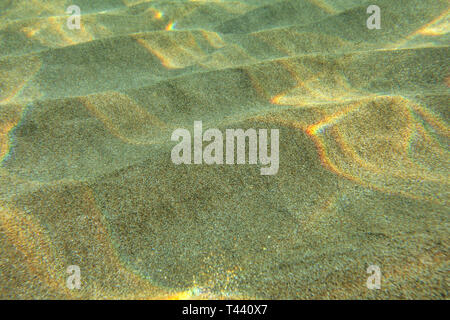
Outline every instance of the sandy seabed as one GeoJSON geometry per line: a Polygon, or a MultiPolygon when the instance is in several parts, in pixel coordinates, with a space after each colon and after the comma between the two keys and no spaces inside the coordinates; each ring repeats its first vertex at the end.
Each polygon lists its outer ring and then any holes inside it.
{"type": "Polygon", "coordinates": [[[81,9],[81,29],[69,30],[66,9],[73,1],[0,0],[0,299],[364,299],[448,299],[449,253],[449,118],[449,6],[446,0],[331,0],[155,1],[135,0],[75,1],[81,9]],[[191,129],[195,120],[203,121],[203,128],[275,128],[280,130],[279,171],[275,176],[261,176],[256,165],[174,165],[171,160],[171,133],[177,128],[191,129]],[[81,271],[81,289],[69,290],[66,285],[67,266],[78,265],[81,271]],[[366,25],[368,4],[381,7],[381,29],[369,30],[366,25]],[[368,266],[379,265],[382,275],[380,291],[366,288],[368,266]]]}

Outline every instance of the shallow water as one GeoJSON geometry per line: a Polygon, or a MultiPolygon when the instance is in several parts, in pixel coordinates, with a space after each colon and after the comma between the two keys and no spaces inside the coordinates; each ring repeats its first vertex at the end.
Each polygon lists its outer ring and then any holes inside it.
{"type": "Polygon", "coordinates": [[[211,299],[223,298],[274,299],[448,299],[449,209],[449,23],[448,1],[439,0],[358,1],[354,0],[142,1],[138,0],[76,1],[81,10],[80,29],[68,29],[67,1],[0,1],[0,299],[86,298],[211,299]],[[178,128],[193,129],[194,121],[203,121],[203,128],[280,129],[278,174],[261,176],[260,165],[175,165],[171,160],[171,133],[178,128]],[[70,291],[66,285],[68,265],[80,266],[82,288],[70,291]],[[367,6],[376,3],[381,9],[381,29],[367,29],[367,6]],[[382,274],[380,290],[369,290],[366,284],[370,265],[378,265],[382,274]]]}

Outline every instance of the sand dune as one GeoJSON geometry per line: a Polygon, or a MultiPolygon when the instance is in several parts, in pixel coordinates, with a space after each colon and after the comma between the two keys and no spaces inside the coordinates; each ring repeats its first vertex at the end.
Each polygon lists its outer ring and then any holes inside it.
{"type": "Polygon", "coordinates": [[[407,298],[448,299],[447,276],[449,245],[449,99],[448,2],[443,0],[376,0],[382,11],[382,30],[368,30],[366,7],[374,1],[339,0],[229,1],[80,1],[82,29],[67,29],[66,1],[0,1],[0,276],[0,298],[62,298],[144,298],[157,299],[200,298],[268,298],[272,299],[327,298],[407,298]],[[195,120],[202,120],[204,128],[280,128],[280,168],[276,176],[260,176],[259,166],[175,165],[170,160],[172,130],[192,127],[195,120]],[[65,284],[67,265],[79,265],[82,271],[82,289],[70,291],[65,284]],[[381,266],[383,277],[381,290],[366,289],[367,267],[374,264],[381,266]]]}

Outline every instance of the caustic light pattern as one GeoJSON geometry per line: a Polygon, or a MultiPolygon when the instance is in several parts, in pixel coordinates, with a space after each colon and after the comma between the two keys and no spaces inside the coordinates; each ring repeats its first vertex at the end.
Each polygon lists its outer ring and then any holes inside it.
{"type": "Polygon", "coordinates": [[[0,298],[175,299],[204,299],[411,298],[448,299],[449,199],[449,8],[446,0],[348,0],[136,1],[132,0],[76,1],[81,11],[79,28],[68,28],[67,1],[0,1],[0,298]],[[194,121],[202,121],[203,129],[279,129],[279,167],[276,175],[262,176],[258,165],[175,165],[171,160],[171,133],[178,128],[191,128],[194,121]],[[368,290],[366,269],[373,264],[381,269],[380,290],[368,290]],[[380,7],[380,28],[367,28],[369,5],[380,7]],[[67,267],[79,266],[80,280],[69,290],[67,267]]]}

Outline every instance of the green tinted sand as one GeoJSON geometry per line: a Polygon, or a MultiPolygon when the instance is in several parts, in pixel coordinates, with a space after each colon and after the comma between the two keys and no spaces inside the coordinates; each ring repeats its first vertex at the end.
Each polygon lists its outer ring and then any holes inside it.
{"type": "Polygon", "coordinates": [[[357,299],[411,298],[448,299],[449,213],[449,97],[448,2],[444,0],[407,0],[358,1],[354,0],[222,1],[80,1],[82,29],[70,30],[66,26],[68,1],[34,1],[0,1],[0,299],[85,298],[90,299],[121,298],[176,299],[182,298],[357,299]],[[171,133],[178,128],[192,129],[196,119],[206,128],[257,128],[280,129],[279,172],[274,176],[261,176],[259,165],[174,165],[171,160],[171,133]],[[382,8],[382,30],[368,30],[366,6],[376,3],[382,8]],[[78,291],[66,288],[67,266],[79,265],[83,284],[78,291]],[[369,290],[366,285],[369,265],[378,265],[382,273],[381,290],[369,290]]]}

